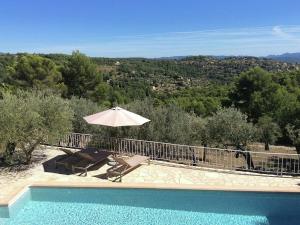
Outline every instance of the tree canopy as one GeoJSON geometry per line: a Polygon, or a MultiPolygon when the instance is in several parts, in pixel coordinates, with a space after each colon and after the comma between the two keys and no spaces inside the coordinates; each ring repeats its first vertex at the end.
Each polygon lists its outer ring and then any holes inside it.
{"type": "Polygon", "coordinates": [[[6,78],[9,84],[19,87],[26,88],[32,88],[40,90],[49,89],[54,90],[58,92],[63,92],[67,89],[63,81],[61,71],[60,73],[59,68],[52,60],[36,55],[31,55],[28,54],[16,57],[12,63],[6,67],[6,71],[5,72],[9,74],[6,78]]]}
{"type": "Polygon", "coordinates": [[[79,52],[75,51],[67,61],[65,65],[62,70],[62,74],[64,79],[64,83],[68,86],[68,96],[74,95],[80,97],[90,97],[95,90],[96,87],[101,83],[102,79],[101,73],[97,69],[97,65],[92,62],[90,58],[79,52]]]}
{"type": "Polygon", "coordinates": [[[207,127],[209,135],[214,142],[214,143],[223,145],[224,146],[229,146],[231,145],[239,148],[242,146],[246,146],[251,141],[255,139],[255,129],[252,123],[247,121],[247,116],[239,111],[238,109],[232,108],[222,108],[215,113],[210,117],[208,118],[207,127]]]}
{"type": "Polygon", "coordinates": [[[265,145],[265,150],[269,150],[269,144],[274,144],[281,135],[281,131],[279,126],[275,123],[271,117],[267,116],[263,116],[259,118],[257,125],[258,136],[259,140],[263,142],[265,145]]]}
{"type": "MultiPolygon", "coordinates": [[[[72,130],[72,120],[73,114],[67,102],[60,97],[51,93],[32,91],[29,92],[25,91],[18,91],[14,94],[7,92],[2,93],[2,99],[0,99],[0,122],[1,126],[0,133],[0,143],[2,143],[2,148],[13,146],[13,149],[9,149],[11,156],[14,150],[14,147],[21,149],[24,156],[24,163],[29,164],[31,160],[32,153],[39,144],[47,142],[48,143],[56,143],[64,135],[72,130]]],[[[4,151],[8,149],[1,149],[4,151]]]]}

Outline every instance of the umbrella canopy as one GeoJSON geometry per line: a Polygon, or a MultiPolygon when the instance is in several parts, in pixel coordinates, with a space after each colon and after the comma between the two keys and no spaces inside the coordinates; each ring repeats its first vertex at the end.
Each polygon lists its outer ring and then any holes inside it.
{"type": "Polygon", "coordinates": [[[85,120],[90,124],[94,124],[108,126],[112,127],[131,126],[138,126],[150,121],[150,120],[141,116],[126,110],[119,107],[114,107],[114,108],[107,110],[91,115],[84,117],[85,120]]]}

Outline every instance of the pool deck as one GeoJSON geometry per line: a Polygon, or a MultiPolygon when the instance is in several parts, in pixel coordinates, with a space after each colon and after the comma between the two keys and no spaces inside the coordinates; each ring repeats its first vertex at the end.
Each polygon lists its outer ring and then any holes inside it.
{"type": "Polygon", "coordinates": [[[154,161],[149,165],[143,165],[123,177],[122,183],[115,183],[103,178],[109,166],[105,164],[100,167],[88,172],[88,175],[85,177],[72,174],[67,174],[62,171],[57,171],[52,168],[53,158],[64,153],[55,149],[48,148],[43,152],[46,157],[43,161],[32,168],[18,173],[0,173],[0,205],[7,205],[12,202],[20,192],[29,186],[80,187],[89,187],[94,188],[98,187],[111,188],[147,188],[188,189],[211,190],[257,191],[280,192],[300,192],[300,177],[286,177],[264,176],[250,173],[244,174],[229,173],[225,171],[216,171],[206,170],[202,168],[182,168],[170,163],[162,163],[154,161]]]}

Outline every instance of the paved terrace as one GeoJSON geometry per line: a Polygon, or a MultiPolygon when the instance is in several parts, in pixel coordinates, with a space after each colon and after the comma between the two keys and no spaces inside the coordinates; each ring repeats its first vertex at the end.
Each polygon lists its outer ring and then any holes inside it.
{"type": "MultiPolygon", "coordinates": [[[[153,160],[150,165],[143,165],[123,177],[123,183],[131,184],[148,185],[166,184],[176,186],[181,185],[198,188],[225,189],[263,190],[272,191],[300,191],[300,177],[284,177],[264,176],[250,173],[246,174],[240,174],[217,171],[206,170],[203,168],[187,168],[177,167],[173,164],[162,163],[153,160]]],[[[36,151],[36,156],[43,156],[43,160],[37,163],[27,170],[19,172],[8,172],[4,170],[0,171],[0,203],[6,202],[26,185],[37,183],[43,183],[69,185],[67,184],[88,185],[92,185],[111,182],[103,178],[109,166],[105,164],[100,166],[93,171],[89,171],[86,177],[79,176],[75,174],[68,174],[63,170],[55,170],[52,158],[64,154],[55,148],[47,148],[45,151],[36,151]]]]}

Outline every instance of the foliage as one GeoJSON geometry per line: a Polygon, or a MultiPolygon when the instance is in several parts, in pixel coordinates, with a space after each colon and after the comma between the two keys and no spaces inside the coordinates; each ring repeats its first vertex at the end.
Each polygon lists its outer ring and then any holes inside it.
{"type": "Polygon", "coordinates": [[[272,111],[274,105],[272,100],[274,99],[273,94],[279,86],[272,81],[272,77],[270,73],[262,69],[257,67],[250,70],[244,73],[242,73],[236,82],[235,87],[233,94],[233,101],[237,107],[241,109],[242,111],[246,113],[252,118],[258,119],[262,114],[267,113],[272,111]]]}
{"type": "MultiPolygon", "coordinates": [[[[153,115],[149,112],[149,116],[157,116],[160,110],[165,119],[168,115],[171,121],[174,115],[167,114],[166,110],[174,110],[184,118],[188,115],[191,120],[196,117],[195,127],[198,123],[203,123],[219,109],[234,106],[248,116],[248,120],[256,124],[261,116],[268,116],[281,127],[282,135],[277,142],[284,144],[291,142],[290,136],[285,128],[289,124],[297,127],[295,123],[300,114],[300,76],[299,65],[279,62],[268,59],[252,57],[210,57],[204,56],[155,59],[133,58],[90,58],[77,51],[71,55],[59,54],[0,54],[0,89],[15,92],[18,88],[27,89],[51,89],[62,94],[63,97],[70,99],[74,96],[79,99],[71,101],[96,109],[108,108],[118,104],[129,108],[137,105],[134,109],[142,113],[147,110],[138,108],[143,106],[133,102],[144,102],[151,97],[151,108],[153,115]]],[[[94,126],[89,127],[81,120],[82,124],[77,124],[75,130],[98,132],[107,131],[94,126]]],[[[88,114],[93,111],[85,110],[83,106],[73,104],[73,108],[77,113],[77,118],[82,119],[80,113],[88,114]]],[[[150,135],[157,140],[172,140],[172,138],[162,134],[154,134],[150,135]]],[[[200,133],[204,131],[199,128],[199,135],[191,131],[190,135],[197,136],[202,140],[200,133]]],[[[186,137],[185,143],[191,142],[190,138],[186,137]]]]}
{"type": "Polygon", "coordinates": [[[74,116],[72,121],[73,127],[73,132],[78,133],[100,133],[103,127],[95,125],[89,125],[83,118],[83,117],[102,111],[103,109],[102,107],[98,106],[98,104],[89,100],[84,98],[72,97],[69,102],[70,102],[70,106],[73,112],[74,112],[74,116]]]}
{"type": "Polygon", "coordinates": [[[288,135],[292,142],[294,146],[295,146],[298,153],[299,155],[300,153],[300,131],[299,120],[296,122],[298,122],[298,126],[296,125],[288,124],[286,127],[286,128],[288,135]]]}
{"type": "MultiPolygon", "coordinates": [[[[277,73],[270,73],[259,68],[255,68],[242,74],[235,82],[234,89],[230,97],[235,106],[245,113],[256,123],[261,116],[268,116],[272,118],[273,122],[277,123],[282,131],[283,131],[288,124],[293,124],[299,118],[300,112],[300,71],[285,72],[277,73]]],[[[285,132],[284,131],[282,140],[287,143],[290,135],[285,132]]]]}
{"type": "Polygon", "coordinates": [[[269,144],[274,144],[275,142],[281,134],[281,132],[280,128],[277,123],[273,122],[273,120],[271,117],[267,116],[263,116],[259,118],[257,125],[258,136],[261,142],[265,143],[265,150],[269,150],[269,144]]]}
{"type": "Polygon", "coordinates": [[[9,77],[7,69],[9,65],[11,65],[13,62],[14,57],[12,55],[8,54],[3,54],[1,55],[0,56],[0,84],[3,85],[5,81],[6,82],[8,81],[8,77],[9,77]]]}
{"type": "Polygon", "coordinates": [[[134,102],[128,105],[128,109],[151,120],[151,122],[147,123],[142,126],[138,127],[134,127],[123,129],[123,135],[125,135],[133,138],[165,142],[186,144],[191,144],[195,143],[196,139],[192,134],[194,133],[192,123],[196,118],[185,112],[179,108],[173,105],[161,106],[155,107],[153,100],[147,99],[148,100],[134,102]]]}
{"type": "MultiPolygon", "coordinates": [[[[252,123],[247,122],[247,116],[239,111],[238,109],[230,107],[232,108],[222,108],[217,111],[214,115],[208,118],[208,121],[206,126],[208,130],[208,136],[212,143],[213,143],[217,146],[223,145],[226,149],[228,146],[233,146],[238,149],[242,150],[246,150],[247,144],[255,139],[255,135],[256,131],[252,123]]],[[[245,160],[246,160],[247,168],[253,168],[254,166],[252,158],[249,152],[237,152],[236,157],[240,155],[244,156],[245,160]]]]}
{"type": "Polygon", "coordinates": [[[74,51],[68,59],[66,64],[62,70],[62,74],[64,79],[64,83],[68,86],[68,96],[74,95],[80,97],[90,97],[95,90],[98,84],[100,84],[102,80],[101,74],[98,72],[97,67],[91,60],[90,58],[84,55],[77,51],[74,51]]]}
{"type": "Polygon", "coordinates": [[[185,110],[185,111],[195,113],[196,115],[204,117],[212,115],[212,113],[216,112],[218,108],[222,107],[224,105],[228,104],[228,98],[229,86],[223,86],[212,84],[200,87],[193,87],[176,91],[172,93],[165,95],[161,94],[157,96],[155,96],[164,101],[164,102],[168,104],[174,104],[185,110]]]}
{"type": "Polygon", "coordinates": [[[273,74],[259,68],[254,68],[244,73],[236,80],[233,92],[232,91],[231,98],[233,103],[250,117],[256,121],[263,115],[268,115],[274,118],[283,125],[282,122],[287,121],[294,112],[296,110],[300,107],[298,99],[300,95],[299,82],[300,74],[299,72],[295,73],[285,73],[273,74]]]}
{"type": "Polygon", "coordinates": [[[224,146],[232,145],[238,148],[242,146],[247,146],[247,143],[255,139],[255,129],[252,123],[247,122],[247,116],[239,111],[238,109],[232,108],[222,108],[219,110],[208,119],[207,126],[209,136],[216,145],[221,144],[224,146]]]}
{"type": "Polygon", "coordinates": [[[212,143],[212,139],[207,128],[208,119],[206,118],[192,117],[192,121],[191,125],[192,129],[192,134],[191,136],[195,143],[195,144],[199,144],[205,146],[205,147],[212,143]]]}
{"type": "Polygon", "coordinates": [[[1,113],[0,122],[1,126],[0,135],[0,142],[5,146],[13,144],[22,150],[24,156],[24,162],[28,164],[31,162],[32,153],[38,145],[47,141],[49,143],[57,143],[58,139],[71,130],[71,123],[73,114],[67,102],[58,96],[54,95],[50,93],[33,91],[29,92],[19,90],[14,94],[8,92],[2,93],[2,98],[0,101],[0,115],[1,113]]]}
{"type": "Polygon", "coordinates": [[[198,57],[188,57],[180,59],[146,59],[142,58],[120,59],[115,59],[114,63],[119,62],[118,67],[110,61],[110,62],[103,60],[95,60],[101,66],[108,66],[114,68],[115,65],[116,74],[133,78],[142,78],[148,80],[151,85],[156,85],[158,88],[166,90],[167,88],[171,88],[171,84],[176,84],[179,86],[188,86],[190,82],[198,85],[208,80],[212,80],[218,83],[230,82],[235,76],[252,68],[257,66],[271,72],[275,72],[292,70],[297,67],[294,65],[277,62],[267,59],[251,57],[230,57],[220,58],[205,56],[198,57]]]}
{"type": "Polygon", "coordinates": [[[7,72],[10,76],[7,77],[8,83],[12,84],[12,85],[24,88],[34,88],[39,90],[50,89],[54,90],[58,92],[64,92],[66,88],[62,80],[62,76],[57,65],[51,60],[37,55],[20,55],[22,56],[17,56],[14,60],[12,64],[6,67],[7,72]]]}

